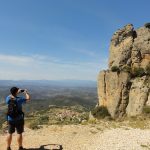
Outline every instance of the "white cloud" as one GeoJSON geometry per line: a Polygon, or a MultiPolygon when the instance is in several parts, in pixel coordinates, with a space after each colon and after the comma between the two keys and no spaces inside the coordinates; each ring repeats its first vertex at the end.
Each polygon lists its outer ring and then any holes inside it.
{"type": "Polygon", "coordinates": [[[40,55],[34,54],[36,55],[26,56],[8,55],[0,54],[0,66],[1,70],[0,75],[0,79],[11,79],[15,80],[20,79],[47,79],[51,80],[68,79],[77,79],[92,80],[96,80],[97,75],[99,71],[100,70],[106,68],[106,64],[104,59],[98,62],[67,62],[63,61],[58,58],[40,55]]]}
{"type": "Polygon", "coordinates": [[[32,57],[22,56],[18,56],[8,55],[0,54],[0,62],[3,63],[11,64],[18,65],[23,65],[31,63],[33,60],[33,58],[32,57]]]}
{"type": "Polygon", "coordinates": [[[75,51],[86,55],[92,57],[97,57],[97,53],[91,50],[83,49],[72,49],[75,51]]]}

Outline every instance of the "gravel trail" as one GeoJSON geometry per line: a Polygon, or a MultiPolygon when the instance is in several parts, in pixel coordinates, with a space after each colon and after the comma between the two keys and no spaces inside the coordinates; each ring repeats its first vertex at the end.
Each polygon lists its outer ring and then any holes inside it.
{"type": "MultiPolygon", "coordinates": [[[[57,145],[52,145],[55,144],[62,145],[63,149],[64,150],[150,150],[150,131],[149,129],[141,130],[142,129],[123,128],[109,129],[101,130],[98,126],[82,125],[66,125],[62,126],[52,125],[38,130],[31,130],[27,128],[25,129],[24,138],[24,147],[28,149],[28,150],[33,149],[38,150],[40,146],[49,144],[53,144],[49,146],[52,147],[57,147],[57,145]]],[[[0,135],[0,150],[4,150],[6,149],[5,142],[6,135],[0,135]]],[[[16,134],[14,134],[14,136],[12,146],[12,150],[17,150],[16,139],[16,134]]],[[[46,145],[45,148],[46,150],[46,145]]]]}

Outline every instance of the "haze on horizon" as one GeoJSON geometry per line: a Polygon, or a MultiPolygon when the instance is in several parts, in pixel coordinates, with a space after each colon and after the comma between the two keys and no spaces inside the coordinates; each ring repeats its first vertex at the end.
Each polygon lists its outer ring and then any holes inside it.
{"type": "Polygon", "coordinates": [[[0,76],[0,80],[67,80],[96,80],[99,70],[107,68],[107,62],[109,55],[109,45],[112,34],[118,29],[128,23],[133,23],[135,27],[139,27],[150,20],[149,11],[150,1],[148,0],[139,1],[133,0],[127,0],[123,3],[118,0],[113,1],[105,0],[100,1],[98,0],[59,0],[55,1],[43,0],[21,1],[17,0],[9,1],[1,0],[0,3],[0,69],[1,67],[0,76]]]}

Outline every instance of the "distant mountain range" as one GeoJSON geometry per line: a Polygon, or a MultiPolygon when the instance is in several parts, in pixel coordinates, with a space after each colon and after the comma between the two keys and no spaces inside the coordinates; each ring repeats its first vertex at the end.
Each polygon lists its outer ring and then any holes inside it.
{"type": "Polygon", "coordinates": [[[25,108],[26,112],[32,112],[43,109],[47,109],[49,105],[64,106],[74,106],[79,105],[83,106],[87,108],[90,108],[95,106],[97,102],[97,93],[96,82],[94,81],[73,80],[61,80],[57,81],[43,80],[22,80],[18,81],[10,80],[0,80],[0,121],[2,117],[4,120],[4,116],[3,114],[5,111],[3,106],[5,106],[5,99],[10,93],[10,89],[12,86],[16,86],[23,89],[28,89],[29,92],[31,96],[31,102],[25,108]]]}
{"type": "Polygon", "coordinates": [[[0,80],[0,86],[17,86],[28,85],[28,86],[30,85],[35,86],[39,85],[43,86],[56,87],[96,87],[96,81],[84,80],[0,80]]]}

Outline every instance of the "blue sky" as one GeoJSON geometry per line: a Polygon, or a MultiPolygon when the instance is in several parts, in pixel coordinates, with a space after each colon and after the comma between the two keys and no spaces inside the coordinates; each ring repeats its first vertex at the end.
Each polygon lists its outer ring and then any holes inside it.
{"type": "Polygon", "coordinates": [[[119,28],[128,23],[133,23],[135,28],[137,28],[150,21],[149,8],[150,4],[150,0],[125,0],[127,1],[119,0],[14,0],[12,1],[0,0],[0,69],[1,67],[0,75],[0,79],[11,79],[15,80],[26,79],[32,79],[39,80],[37,79],[60,80],[65,79],[88,80],[96,80],[99,71],[103,69],[107,68],[107,61],[109,54],[109,45],[112,34],[119,28]]]}

